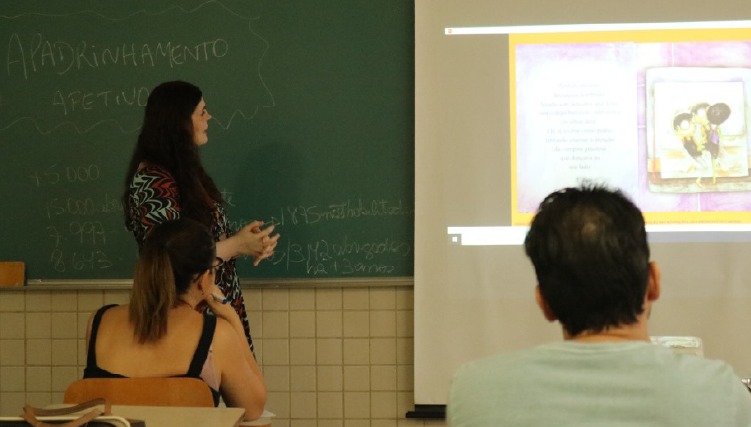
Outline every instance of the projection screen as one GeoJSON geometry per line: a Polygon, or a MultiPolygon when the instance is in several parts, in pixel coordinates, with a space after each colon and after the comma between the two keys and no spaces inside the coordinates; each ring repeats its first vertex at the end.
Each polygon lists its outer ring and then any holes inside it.
{"type": "Polygon", "coordinates": [[[725,359],[742,377],[751,373],[751,344],[741,332],[751,321],[751,180],[749,171],[751,106],[751,11],[745,2],[722,0],[712,3],[696,1],[669,2],[600,0],[571,2],[490,0],[416,0],[415,44],[416,136],[415,304],[415,405],[444,405],[452,375],[466,361],[562,338],[558,325],[546,323],[533,301],[534,273],[520,245],[538,203],[548,192],[586,180],[602,182],[624,189],[645,212],[653,258],[662,268],[662,296],[653,310],[650,333],[656,336],[696,336],[702,338],[706,357],[725,359]]]}

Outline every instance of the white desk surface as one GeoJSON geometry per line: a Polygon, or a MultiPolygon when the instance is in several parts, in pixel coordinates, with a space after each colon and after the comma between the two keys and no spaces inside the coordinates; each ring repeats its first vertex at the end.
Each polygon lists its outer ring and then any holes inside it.
{"type": "Polygon", "coordinates": [[[111,405],[112,414],[127,418],[145,420],[147,427],[175,427],[179,426],[206,427],[234,427],[238,426],[246,410],[238,408],[164,407],[117,405],[111,405]]]}

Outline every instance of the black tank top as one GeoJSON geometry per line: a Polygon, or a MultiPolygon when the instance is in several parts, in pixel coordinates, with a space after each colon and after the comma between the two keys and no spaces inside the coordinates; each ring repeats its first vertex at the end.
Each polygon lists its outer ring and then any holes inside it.
{"type": "MultiPolygon", "coordinates": [[[[187,373],[180,375],[175,375],[172,377],[189,377],[201,379],[200,375],[207,358],[212,343],[216,325],[216,317],[208,314],[204,314],[203,329],[198,345],[192,359],[187,373]]],[[[99,367],[97,363],[95,349],[98,330],[102,317],[105,311],[117,305],[111,304],[103,307],[98,310],[95,315],[92,324],[89,346],[87,352],[87,362],[84,372],[83,378],[125,378],[125,376],[108,371],[99,367]]],[[[211,388],[215,406],[219,403],[220,392],[211,388]]]]}

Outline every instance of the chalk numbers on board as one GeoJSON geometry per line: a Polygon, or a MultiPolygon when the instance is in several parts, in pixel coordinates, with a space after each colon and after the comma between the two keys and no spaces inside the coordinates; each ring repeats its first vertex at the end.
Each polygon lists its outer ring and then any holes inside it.
{"type": "Polygon", "coordinates": [[[56,271],[63,272],[72,270],[75,271],[106,269],[112,267],[113,263],[109,258],[106,253],[100,250],[87,250],[67,252],[60,249],[56,249],[51,252],[50,261],[56,271]]]}
{"type": "Polygon", "coordinates": [[[71,166],[61,167],[55,164],[41,170],[32,171],[28,176],[32,181],[34,186],[39,187],[47,185],[56,185],[62,183],[84,183],[100,180],[100,170],[99,166],[95,164],[91,164],[83,166],[71,166]]]}
{"type": "MultiPolygon", "coordinates": [[[[54,197],[44,201],[43,211],[50,223],[46,228],[47,236],[52,247],[49,260],[55,271],[59,272],[104,269],[112,267],[113,263],[103,249],[107,242],[107,233],[103,222],[95,219],[99,215],[117,211],[116,201],[112,200],[108,194],[103,197],[54,197]]],[[[77,186],[98,181],[101,177],[101,170],[97,164],[67,165],[52,164],[46,168],[35,170],[28,174],[33,187],[56,186],[77,186]]]]}

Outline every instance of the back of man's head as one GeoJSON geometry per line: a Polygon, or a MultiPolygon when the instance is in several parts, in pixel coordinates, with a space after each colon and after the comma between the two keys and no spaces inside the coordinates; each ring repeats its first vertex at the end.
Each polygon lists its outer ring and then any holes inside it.
{"type": "Polygon", "coordinates": [[[549,308],[569,335],[576,336],[583,332],[600,332],[608,328],[635,323],[638,315],[642,313],[649,271],[649,251],[643,217],[639,209],[619,190],[611,190],[599,185],[586,184],[576,188],[567,188],[550,194],[541,203],[525,240],[525,249],[534,266],[541,293],[549,308]]]}

